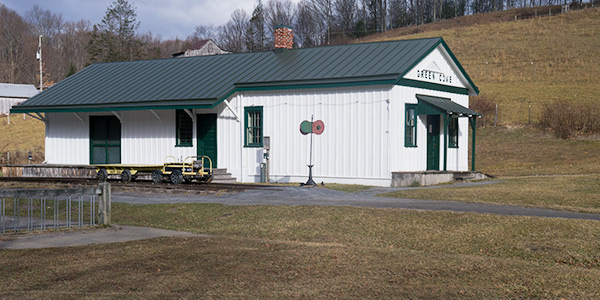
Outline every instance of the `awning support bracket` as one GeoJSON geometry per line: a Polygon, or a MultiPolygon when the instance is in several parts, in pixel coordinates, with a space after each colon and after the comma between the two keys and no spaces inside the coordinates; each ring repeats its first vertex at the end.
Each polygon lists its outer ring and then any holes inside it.
{"type": "Polygon", "coordinates": [[[195,115],[189,110],[191,109],[184,109],[184,110],[190,117],[195,123],[196,120],[195,115]]]}
{"type": "Polygon", "coordinates": [[[160,122],[162,123],[162,121],[160,117],[158,116],[154,110],[150,110],[150,111],[159,121],[160,122]]]}
{"type": "Polygon", "coordinates": [[[235,117],[238,122],[240,121],[238,116],[234,109],[231,107],[227,100],[223,101],[223,102],[226,106],[232,113],[235,117]]]}
{"type": "Polygon", "coordinates": [[[82,124],[84,124],[84,121],[83,120],[77,113],[73,112],[74,115],[79,119],[82,124]]]}
{"type": "Polygon", "coordinates": [[[25,113],[25,114],[30,116],[35,119],[36,119],[45,123],[49,122],[48,121],[46,117],[41,115],[41,114],[36,112],[35,115],[34,115],[30,113],[25,113]]]}
{"type": "Polygon", "coordinates": [[[113,114],[118,118],[121,123],[123,122],[122,120],[122,116],[115,111],[112,111],[113,114]]]}

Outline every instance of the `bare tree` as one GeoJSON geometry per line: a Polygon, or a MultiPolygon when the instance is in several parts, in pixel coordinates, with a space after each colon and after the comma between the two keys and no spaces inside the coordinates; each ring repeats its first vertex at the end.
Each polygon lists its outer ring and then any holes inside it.
{"type": "Polygon", "coordinates": [[[219,34],[217,26],[216,28],[213,24],[209,24],[207,25],[199,25],[195,27],[194,32],[189,38],[190,38],[195,41],[194,42],[202,40],[212,39],[214,41],[218,38],[219,34]]]}
{"type": "Polygon", "coordinates": [[[313,10],[318,14],[319,18],[324,25],[326,36],[326,43],[329,44],[331,40],[331,36],[333,17],[333,0],[312,0],[313,10]]]}
{"type": "MultiPolygon", "coordinates": [[[[0,75],[0,80],[10,83],[23,82],[22,74],[27,61],[25,58],[26,42],[30,36],[30,27],[19,14],[3,5],[0,5],[0,75]]],[[[34,52],[31,53],[32,57],[34,52]]]]}
{"type": "Polygon", "coordinates": [[[334,6],[335,20],[336,26],[341,31],[343,35],[349,34],[353,32],[356,21],[357,9],[356,0],[334,0],[334,6]]]}
{"type": "Polygon", "coordinates": [[[294,37],[299,47],[310,47],[319,45],[323,43],[322,37],[324,36],[319,29],[318,14],[314,11],[312,3],[308,0],[301,0],[297,5],[294,29],[294,37]]]}
{"type": "Polygon", "coordinates": [[[246,51],[246,42],[245,44],[247,30],[249,19],[245,11],[241,9],[236,9],[231,16],[231,20],[222,27],[221,34],[222,47],[229,51],[235,52],[237,53],[246,51]]]}
{"type": "Polygon", "coordinates": [[[70,22],[66,23],[63,38],[65,47],[65,56],[69,58],[70,64],[73,64],[75,70],[80,70],[86,66],[89,62],[89,59],[87,55],[87,46],[89,43],[91,26],[91,22],[86,20],[81,20],[77,22],[70,22]]]}
{"type": "Polygon", "coordinates": [[[32,27],[32,29],[36,35],[42,35],[46,38],[50,40],[55,40],[63,31],[65,23],[63,19],[62,14],[55,14],[48,10],[43,10],[36,4],[29,10],[25,14],[25,19],[32,27]]]}

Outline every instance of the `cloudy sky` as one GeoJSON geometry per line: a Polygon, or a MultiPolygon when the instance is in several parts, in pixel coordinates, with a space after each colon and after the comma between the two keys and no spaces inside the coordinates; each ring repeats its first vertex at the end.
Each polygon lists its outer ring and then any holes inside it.
{"type": "MultiPolygon", "coordinates": [[[[164,40],[178,37],[183,39],[194,32],[194,27],[201,24],[212,24],[216,26],[225,24],[230,18],[232,12],[239,7],[243,9],[250,15],[256,2],[251,0],[134,0],[127,1],[136,8],[137,20],[141,22],[139,33],[144,33],[150,31],[155,35],[160,34],[164,40]]],[[[36,4],[43,9],[51,11],[56,14],[61,13],[66,20],[77,21],[83,19],[88,20],[97,25],[102,19],[113,0],[0,0],[0,3],[16,11],[22,16],[36,4]]]]}

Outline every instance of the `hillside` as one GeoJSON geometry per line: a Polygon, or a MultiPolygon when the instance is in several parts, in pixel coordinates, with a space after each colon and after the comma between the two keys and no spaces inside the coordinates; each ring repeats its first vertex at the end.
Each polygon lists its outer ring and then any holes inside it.
{"type": "Polygon", "coordinates": [[[536,122],[542,105],[553,100],[563,99],[587,102],[598,101],[600,93],[600,88],[597,77],[600,72],[600,61],[598,61],[598,50],[600,46],[600,8],[586,9],[548,17],[548,8],[538,8],[540,17],[522,19],[523,14],[530,16],[532,14],[520,9],[470,16],[419,26],[398,29],[365,38],[360,42],[402,39],[409,39],[442,36],[481,91],[481,95],[491,98],[499,107],[499,122],[504,123],[528,123],[528,105],[532,104],[532,121],[536,122]],[[515,20],[515,15],[520,15],[521,19],[515,20]]]}
{"type": "Polygon", "coordinates": [[[10,163],[27,163],[28,152],[32,152],[33,158],[32,163],[41,163],[44,159],[44,140],[45,130],[44,123],[29,116],[24,118],[22,114],[11,114],[9,124],[6,115],[0,116],[0,165],[7,163],[7,153],[10,153],[10,163]]]}

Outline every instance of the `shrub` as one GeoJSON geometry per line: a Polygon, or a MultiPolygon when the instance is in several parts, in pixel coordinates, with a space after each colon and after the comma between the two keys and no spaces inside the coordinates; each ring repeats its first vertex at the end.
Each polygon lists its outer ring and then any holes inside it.
{"type": "Polygon", "coordinates": [[[483,95],[476,96],[470,97],[469,108],[483,115],[483,117],[477,120],[477,125],[482,126],[489,126],[494,124],[495,108],[495,104],[488,96],[483,95]]]}
{"type": "Polygon", "coordinates": [[[540,127],[553,131],[556,136],[560,138],[565,139],[578,135],[582,135],[600,133],[600,108],[597,104],[585,103],[577,103],[573,101],[558,100],[544,105],[541,112],[540,127]]]}

